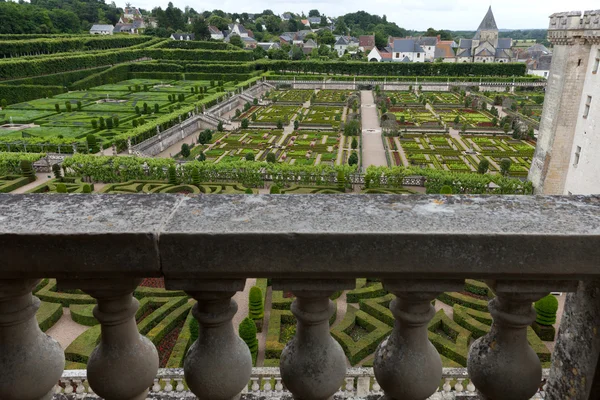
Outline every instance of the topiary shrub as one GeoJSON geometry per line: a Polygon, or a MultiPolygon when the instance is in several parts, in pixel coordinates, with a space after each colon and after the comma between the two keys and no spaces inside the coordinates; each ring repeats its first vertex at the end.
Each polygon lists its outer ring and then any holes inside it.
{"type": "Polygon", "coordinates": [[[178,183],[176,169],[177,168],[173,165],[168,168],[168,183],[172,185],[177,185],[178,183]]]}
{"type": "Polygon", "coordinates": [[[271,186],[270,190],[270,194],[280,194],[281,192],[279,186],[275,185],[271,186]]]}
{"type": "Polygon", "coordinates": [[[52,167],[52,171],[56,180],[58,181],[62,181],[61,169],[59,164],[53,164],[52,167]]]}
{"type": "Polygon", "coordinates": [[[555,296],[549,295],[535,302],[535,309],[537,313],[536,323],[546,326],[550,326],[556,323],[556,315],[558,308],[558,301],[555,296]]]}
{"type": "Polygon", "coordinates": [[[92,190],[90,185],[88,184],[84,184],[86,185],[83,185],[82,189],[82,193],[86,193],[87,194],[92,193],[92,190]]]}
{"type": "Polygon", "coordinates": [[[191,175],[192,179],[192,184],[198,187],[199,187],[201,183],[200,180],[199,172],[197,168],[193,168],[192,171],[191,175]]]}
{"type": "Polygon", "coordinates": [[[440,189],[440,194],[449,195],[453,194],[453,191],[451,186],[445,185],[440,189]]]}
{"type": "Polygon", "coordinates": [[[56,186],[56,192],[59,193],[67,193],[67,188],[65,184],[63,183],[58,183],[56,186]]]}
{"type": "Polygon", "coordinates": [[[276,155],[273,153],[268,153],[266,157],[266,161],[269,163],[275,163],[276,161],[276,155]]]}
{"type": "Polygon", "coordinates": [[[249,317],[253,320],[261,320],[264,316],[264,311],[263,294],[261,289],[257,286],[253,286],[250,290],[249,297],[249,317]]]}
{"type": "Polygon", "coordinates": [[[251,188],[247,188],[245,191],[245,194],[254,194],[254,192],[251,188]]]}
{"type": "Polygon", "coordinates": [[[35,181],[36,177],[33,170],[31,161],[25,160],[21,160],[20,165],[23,176],[27,177],[30,182],[31,182],[35,181]]]}
{"type": "Polygon", "coordinates": [[[253,365],[255,365],[258,351],[257,329],[254,322],[250,318],[246,318],[240,323],[239,328],[239,335],[242,340],[247,344],[251,354],[252,358],[253,365]]]}

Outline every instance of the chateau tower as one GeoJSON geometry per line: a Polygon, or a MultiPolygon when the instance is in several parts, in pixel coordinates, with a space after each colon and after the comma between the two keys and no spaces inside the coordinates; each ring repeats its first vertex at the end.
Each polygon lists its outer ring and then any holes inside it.
{"type": "Polygon", "coordinates": [[[600,9],[595,11],[558,13],[551,15],[547,39],[554,45],[552,62],[541,120],[537,147],[529,175],[537,194],[585,194],[600,193],[600,73],[598,66],[600,62],[600,9]]]}

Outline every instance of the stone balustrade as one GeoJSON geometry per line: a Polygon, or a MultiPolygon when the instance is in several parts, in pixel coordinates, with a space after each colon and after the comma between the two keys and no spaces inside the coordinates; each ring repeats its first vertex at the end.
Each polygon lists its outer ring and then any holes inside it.
{"type": "MultiPolygon", "coordinates": [[[[247,386],[242,391],[242,398],[247,399],[274,399],[289,398],[292,394],[283,384],[279,368],[266,368],[253,368],[251,376],[247,386]]],[[[374,375],[372,368],[348,368],[345,375],[342,385],[334,395],[336,399],[357,399],[379,398],[383,393],[374,375]]],[[[159,369],[147,396],[148,399],[159,400],[189,398],[194,396],[187,388],[183,369],[159,369]]],[[[463,368],[444,368],[442,374],[442,381],[434,394],[430,395],[431,400],[455,399],[462,398],[475,400],[477,396],[474,385],[469,381],[467,370],[463,368]]],[[[54,399],[59,400],[99,399],[98,395],[94,393],[87,381],[86,370],[66,370],[54,389],[54,399]]],[[[531,399],[544,399],[544,391],[540,389],[531,399]]],[[[549,372],[546,368],[543,372],[543,378],[547,379],[549,372]]]]}
{"type": "Polygon", "coordinates": [[[88,387],[107,400],[142,400],[162,391],[213,400],[229,400],[266,391],[282,392],[285,387],[295,399],[312,400],[350,397],[412,400],[458,398],[474,394],[485,400],[527,400],[537,395],[543,378],[541,363],[527,342],[526,330],[536,317],[531,303],[554,291],[569,292],[545,393],[546,399],[594,399],[599,379],[597,369],[600,342],[596,328],[600,321],[600,197],[336,195],[283,196],[227,195],[214,196],[138,195],[6,195],[0,197],[0,400],[51,400],[63,375],[64,355],[55,341],[40,331],[34,317],[40,302],[31,292],[41,278],[57,278],[59,289],[81,289],[98,300],[94,315],[101,325],[101,340],[90,357],[86,375],[66,376],[59,391],[84,396],[88,387]],[[349,373],[342,349],[329,333],[327,321],[334,311],[329,297],[333,292],[353,288],[356,277],[380,277],[386,290],[396,295],[389,307],[396,321],[392,333],[376,349],[373,372],[349,373]],[[291,308],[298,322],[296,332],[282,353],[280,372],[252,370],[250,351],[235,333],[231,321],[238,308],[232,298],[249,277],[272,277],[273,288],[293,292],[296,297],[291,308]],[[166,289],[183,290],[197,301],[192,311],[200,326],[198,340],[191,346],[181,370],[174,377],[159,371],[156,348],[136,330],[135,315],[139,303],[131,294],[143,277],[165,277],[166,289]],[[431,302],[438,293],[460,290],[465,278],[484,279],[497,295],[488,305],[494,321],[490,331],[471,346],[467,369],[454,374],[443,370],[438,352],[428,339],[426,327],[434,312],[431,302]]]}

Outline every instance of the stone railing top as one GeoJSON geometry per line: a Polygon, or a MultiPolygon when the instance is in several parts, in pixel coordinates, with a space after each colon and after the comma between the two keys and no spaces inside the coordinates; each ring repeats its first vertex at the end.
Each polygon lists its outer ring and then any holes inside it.
{"type": "Polygon", "coordinates": [[[331,195],[232,195],[206,196],[148,195],[32,195],[0,195],[0,249],[3,278],[99,278],[117,274],[130,277],[165,276],[167,280],[264,277],[299,279],[319,279],[364,277],[432,279],[461,278],[544,279],[571,280],[600,275],[600,197],[475,196],[331,195]]]}

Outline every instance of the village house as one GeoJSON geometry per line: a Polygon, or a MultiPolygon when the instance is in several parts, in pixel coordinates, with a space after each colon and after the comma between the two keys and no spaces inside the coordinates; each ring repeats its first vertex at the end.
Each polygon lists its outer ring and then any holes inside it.
{"type": "Polygon", "coordinates": [[[473,39],[461,39],[456,57],[456,62],[508,62],[512,61],[512,38],[499,38],[499,32],[492,10],[490,6],[473,39]]]}
{"type": "Polygon", "coordinates": [[[113,35],[114,30],[114,26],[112,25],[100,24],[94,24],[91,28],[89,32],[90,34],[97,35],[113,35]]]}
{"type": "Polygon", "coordinates": [[[455,42],[450,40],[451,41],[439,41],[436,45],[434,55],[434,61],[441,60],[444,62],[456,62],[455,50],[458,46],[455,42]]]}
{"type": "Polygon", "coordinates": [[[344,55],[346,51],[351,54],[355,54],[358,50],[359,46],[359,42],[356,38],[349,36],[339,36],[336,41],[334,45],[334,49],[340,57],[344,55]]]}
{"type": "Polygon", "coordinates": [[[263,50],[267,51],[272,50],[270,49],[276,50],[281,48],[280,44],[276,42],[259,42],[258,41],[257,46],[262,48],[263,50]]]}
{"type": "Polygon", "coordinates": [[[175,40],[186,41],[195,40],[195,35],[192,33],[173,33],[170,37],[170,39],[175,40]]]}
{"type": "Polygon", "coordinates": [[[373,35],[362,35],[360,36],[359,37],[359,48],[362,52],[367,53],[369,53],[375,46],[375,36],[373,35]]]}
{"type": "Polygon", "coordinates": [[[224,35],[222,31],[217,28],[217,27],[210,25],[209,28],[208,26],[211,37],[211,39],[216,40],[222,40],[224,39],[224,35]]]}
{"type": "Polygon", "coordinates": [[[312,39],[308,39],[304,44],[303,42],[302,48],[305,55],[310,55],[313,50],[318,48],[318,44],[313,40],[312,39]]]}

